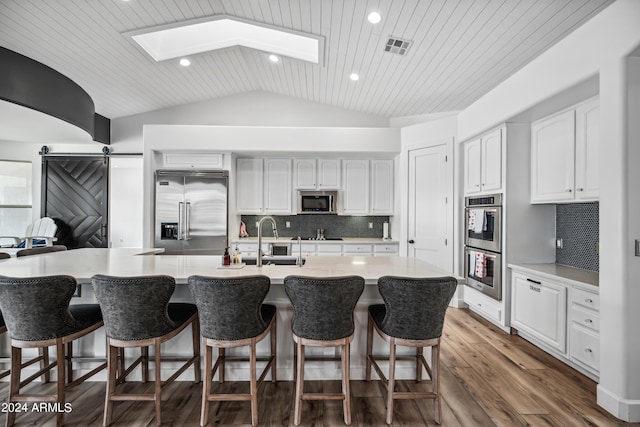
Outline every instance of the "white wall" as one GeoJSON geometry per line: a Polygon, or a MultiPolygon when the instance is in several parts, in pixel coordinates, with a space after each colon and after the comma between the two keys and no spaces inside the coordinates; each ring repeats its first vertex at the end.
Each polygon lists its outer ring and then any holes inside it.
{"type": "Polygon", "coordinates": [[[640,180],[640,143],[640,122],[640,58],[635,57],[613,61],[602,69],[600,102],[601,116],[600,133],[606,136],[602,141],[600,152],[602,169],[600,199],[600,293],[601,309],[600,355],[601,359],[600,380],[598,387],[598,403],[606,409],[620,418],[629,421],[640,421],[640,337],[637,328],[640,323],[640,289],[638,285],[640,274],[640,258],[634,255],[634,241],[640,238],[640,226],[637,219],[640,208],[640,195],[637,184],[640,180]]]}
{"type": "Polygon", "coordinates": [[[381,117],[352,111],[317,103],[265,92],[250,92],[198,103],[168,108],[112,120],[112,147],[119,152],[142,150],[143,126],[149,124],[211,125],[222,126],[272,126],[295,127],[389,127],[389,120],[381,117]]]}
{"type": "Polygon", "coordinates": [[[581,88],[598,78],[601,107],[601,164],[600,217],[600,268],[601,322],[600,337],[601,369],[598,390],[598,403],[617,417],[627,421],[640,421],[640,337],[634,329],[640,322],[640,294],[637,283],[640,272],[639,258],[633,256],[633,240],[640,237],[640,230],[634,221],[640,208],[640,195],[635,187],[640,177],[635,171],[640,161],[638,146],[639,131],[637,118],[640,114],[638,89],[640,70],[637,59],[626,58],[640,47],[640,0],[618,0],[507,80],[459,114],[458,136],[462,142],[517,116],[521,117],[561,93],[570,98],[572,88],[581,88]]]}
{"type": "Polygon", "coordinates": [[[462,141],[507,121],[513,117],[530,109],[561,92],[568,90],[597,75],[604,61],[627,56],[638,46],[640,35],[640,3],[636,0],[618,0],[576,30],[515,74],[460,113],[458,135],[462,141]]]}
{"type": "Polygon", "coordinates": [[[33,206],[32,212],[33,216],[33,221],[41,217],[41,184],[42,158],[39,153],[43,145],[47,145],[51,153],[86,152],[101,154],[102,144],[97,143],[81,144],[74,143],[70,144],[57,143],[51,144],[44,142],[4,141],[0,141],[0,159],[7,160],[11,160],[28,161],[32,163],[33,178],[32,176],[33,206]]]}
{"type": "MultiPolygon", "coordinates": [[[[457,135],[457,116],[451,115],[438,119],[401,128],[401,152],[399,158],[400,167],[397,176],[400,182],[399,187],[399,199],[400,207],[395,209],[400,213],[393,227],[398,229],[395,235],[400,235],[400,255],[407,255],[408,251],[407,245],[408,237],[408,216],[409,154],[411,150],[446,144],[447,150],[447,155],[449,159],[447,167],[447,197],[451,202],[448,207],[447,214],[449,221],[447,227],[446,236],[450,244],[450,265],[449,269],[452,274],[458,274],[459,270],[460,237],[458,227],[454,226],[459,222],[459,206],[456,196],[456,190],[458,171],[459,167],[456,163],[458,147],[455,143],[457,135]]],[[[462,306],[462,292],[460,288],[454,296],[452,302],[453,306],[462,306]]]]}
{"type": "Polygon", "coordinates": [[[143,160],[142,156],[130,157],[111,157],[110,162],[110,186],[109,221],[110,225],[109,246],[114,248],[125,247],[139,248],[143,246],[142,234],[143,220],[141,204],[143,197],[143,160]]]}

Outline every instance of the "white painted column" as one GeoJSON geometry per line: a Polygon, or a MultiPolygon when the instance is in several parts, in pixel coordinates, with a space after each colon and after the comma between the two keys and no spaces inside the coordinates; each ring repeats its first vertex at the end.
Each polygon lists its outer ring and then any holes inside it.
{"type": "Polygon", "coordinates": [[[597,389],[598,404],[622,420],[634,422],[640,421],[640,260],[634,253],[634,243],[640,236],[640,57],[632,57],[614,60],[604,64],[600,74],[601,148],[600,233],[600,248],[607,248],[600,253],[600,299],[601,303],[600,358],[600,382],[597,389]]]}

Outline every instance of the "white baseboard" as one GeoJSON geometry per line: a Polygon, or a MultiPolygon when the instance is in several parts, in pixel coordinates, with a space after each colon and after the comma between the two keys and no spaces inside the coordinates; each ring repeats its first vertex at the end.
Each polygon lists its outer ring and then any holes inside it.
{"type": "Polygon", "coordinates": [[[623,399],[606,389],[599,384],[597,387],[597,404],[619,419],[628,422],[640,422],[640,400],[633,400],[623,399]]]}

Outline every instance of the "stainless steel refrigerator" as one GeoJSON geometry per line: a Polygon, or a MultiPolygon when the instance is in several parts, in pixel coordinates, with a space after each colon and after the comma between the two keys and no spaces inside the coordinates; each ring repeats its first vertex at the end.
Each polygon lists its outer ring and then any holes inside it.
{"type": "Polygon", "coordinates": [[[205,254],[222,255],[228,244],[228,171],[210,172],[180,171],[157,170],[156,174],[155,193],[155,248],[165,248],[165,254],[205,254]]]}

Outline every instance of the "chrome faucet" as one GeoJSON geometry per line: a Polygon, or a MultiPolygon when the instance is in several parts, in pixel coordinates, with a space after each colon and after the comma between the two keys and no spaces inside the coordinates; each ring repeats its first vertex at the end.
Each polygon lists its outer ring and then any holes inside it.
{"type": "Polygon", "coordinates": [[[258,244],[256,266],[258,267],[262,267],[262,258],[263,254],[262,249],[262,229],[264,221],[270,221],[272,225],[273,233],[275,239],[278,239],[278,236],[276,222],[274,218],[270,216],[266,216],[261,219],[258,223],[258,244]]]}
{"type": "Polygon", "coordinates": [[[298,236],[297,240],[299,252],[298,256],[296,260],[296,266],[301,267],[302,267],[302,259],[301,242],[301,238],[302,237],[298,236]]]}

